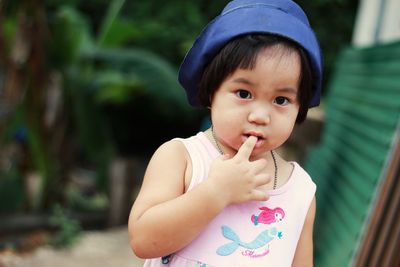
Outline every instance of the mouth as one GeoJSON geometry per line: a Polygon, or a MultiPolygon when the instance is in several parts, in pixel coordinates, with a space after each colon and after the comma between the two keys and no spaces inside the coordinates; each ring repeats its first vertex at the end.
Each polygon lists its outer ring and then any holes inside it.
{"type": "Polygon", "coordinates": [[[252,132],[250,133],[245,133],[244,136],[246,139],[250,137],[251,136],[252,136],[256,137],[258,141],[261,140],[265,140],[265,137],[260,133],[252,132]]]}
{"type": "Polygon", "coordinates": [[[266,140],[265,136],[260,133],[254,132],[251,132],[243,134],[243,142],[245,142],[245,140],[251,136],[253,136],[257,138],[257,141],[254,147],[255,148],[259,148],[263,146],[265,144],[266,140]]]}

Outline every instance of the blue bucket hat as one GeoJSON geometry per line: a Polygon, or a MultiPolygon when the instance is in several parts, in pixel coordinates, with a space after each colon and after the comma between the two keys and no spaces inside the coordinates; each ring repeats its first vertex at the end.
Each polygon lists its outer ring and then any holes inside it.
{"type": "Polygon", "coordinates": [[[189,103],[194,106],[200,106],[197,97],[198,85],[203,73],[204,69],[219,51],[231,40],[236,37],[247,34],[258,33],[265,33],[274,34],[285,37],[295,42],[303,48],[309,57],[313,74],[313,95],[309,107],[318,106],[320,101],[322,74],[322,63],[321,54],[318,42],[314,33],[310,26],[306,15],[300,7],[292,1],[288,0],[235,0],[228,3],[220,15],[215,18],[206,26],[197,38],[191,48],[186,55],[180,67],[178,80],[186,91],[189,103]]]}

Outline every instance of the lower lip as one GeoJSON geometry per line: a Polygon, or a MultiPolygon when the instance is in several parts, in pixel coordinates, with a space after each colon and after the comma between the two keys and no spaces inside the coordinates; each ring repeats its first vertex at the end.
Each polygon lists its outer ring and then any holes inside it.
{"type": "Polygon", "coordinates": [[[258,139],[254,147],[255,148],[259,148],[263,146],[265,142],[265,140],[263,139],[258,139]]]}

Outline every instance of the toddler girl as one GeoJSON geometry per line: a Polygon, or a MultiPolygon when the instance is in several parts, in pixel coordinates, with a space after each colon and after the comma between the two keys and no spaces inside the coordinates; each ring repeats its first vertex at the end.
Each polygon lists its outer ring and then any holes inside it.
{"type": "Polygon", "coordinates": [[[132,247],[137,256],[147,259],[144,266],[241,266],[313,266],[313,225],[315,213],[315,185],[305,171],[295,162],[287,162],[274,151],[288,139],[296,123],[301,123],[306,117],[308,109],[319,104],[322,69],[318,43],[305,15],[300,7],[290,0],[236,0],[228,3],[220,15],[210,22],[201,33],[186,56],[179,70],[179,80],[186,91],[190,104],[210,108],[212,127],[187,139],[177,138],[162,144],[153,155],[148,165],[140,192],[133,206],[129,220],[129,232],[132,247]]]}

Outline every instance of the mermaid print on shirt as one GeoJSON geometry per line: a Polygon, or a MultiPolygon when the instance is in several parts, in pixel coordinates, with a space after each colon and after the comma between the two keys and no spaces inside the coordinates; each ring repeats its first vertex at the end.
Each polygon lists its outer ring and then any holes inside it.
{"type": "Polygon", "coordinates": [[[260,207],[261,213],[257,216],[253,214],[251,217],[251,220],[256,227],[260,223],[265,224],[264,229],[257,235],[255,239],[250,242],[246,242],[241,239],[229,226],[225,225],[221,226],[222,231],[222,235],[226,238],[232,242],[230,242],[221,246],[217,249],[216,253],[221,256],[228,256],[235,252],[238,248],[245,248],[241,251],[241,255],[254,258],[259,257],[263,257],[269,254],[270,250],[270,245],[273,240],[277,238],[281,239],[283,235],[277,228],[274,224],[278,223],[285,217],[285,213],[282,208],[270,209],[266,207],[260,207]]]}
{"type": "Polygon", "coordinates": [[[282,208],[276,207],[278,208],[270,209],[267,207],[260,207],[261,212],[258,216],[254,215],[252,215],[251,220],[254,224],[254,225],[258,225],[258,223],[269,224],[280,221],[284,218],[285,214],[285,213],[282,208]]]}
{"type": "Polygon", "coordinates": [[[249,250],[254,250],[267,246],[267,251],[269,251],[269,243],[276,237],[281,237],[281,232],[278,231],[276,227],[270,228],[262,232],[252,241],[248,243],[240,240],[239,236],[230,228],[224,225],[222,229],[223,236],[232,241],[232,242],[219,247],[217,250],[217,254],[223,256],[227,256],[231,254],[236,251],[240,247],[248,249],[242,252],[242,255],[246,256],[250,256],[249,250]]]}

